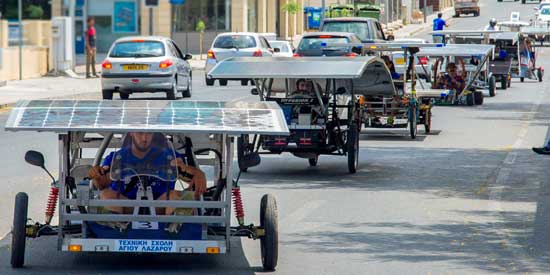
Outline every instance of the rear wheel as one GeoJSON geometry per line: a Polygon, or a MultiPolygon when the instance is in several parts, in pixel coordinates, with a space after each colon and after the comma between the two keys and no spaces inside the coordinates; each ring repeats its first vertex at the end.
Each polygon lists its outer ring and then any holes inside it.
{"type": "Polygon", "coordinates": [[[223,80],[221,79],[219,80],[220,86],[227,86],[228,82],[228,80],[223,80]]]}
{"type": "Polygon", "coordinates": [[[213,79],[205,78],[206,85],[209,86],[213,86],[215,81],[215,79],[213,79]]]}
{"type": "Polygon", "coordinates": [[[25,192],[21,192],[16,195],[15,201],[14,214],[12,233],[11,262],[11,266],[14,268],[21,268],[24,263],[25,252],[26,232],[27,215],[28,207],[28,196],[25,192]]]}
{"type": "Polygon", "coordinates": [[[496,80],[494,76],[490,76],[489,79],[489,95],[490,97],[494,97],[496,94],[496,80]]]}
{"type": "Polygon", "coordinates": [[[310,166],[313,167],[317,166],[319,155],[317,155],[313,158],[309,158],[308,161],[310,166]]]}
{"type": "Polygon", "coordinates": [[[105,100],[112,100],[113,96],[113,91],[111,90],[102,90],[102,98],[105,100]]]}
{"type": "Polygon", "coordinates": [[[482,105],[484,100],[484,97],[482,92],[480,91],[474,91],[473,94],[474,100],[474,104],[477,105],[482,105]]]}
{"type": "Polygon", "coordinates": [[[508,82],[507,77],[502,76],[500,81],[501,83],[501,88],[502,90],[506,90],[508,86],[508,82]]]}
{"type": "Polygon", "coordinates": [[[188,79],[187,87],[182,93],[182,97],[191,97],[192,81],[192,76],[190,75],[188,79]]]}
{"type": "Polygon", "coordinates": [[[358,128],[356,124],[352,122],[353,123],[348,130],[347,135],[347,142],[346,142],[348,162],[348,169],[349,173],[356,173],[358,165],[359,157],[359,133],[358,128]]]}
{"type": "Polygon", "coordinates": [[[408,113],[409,119],[409,125],[410,135],[412,139],[416,139],[417,133],[417,113],[415,104],[409,107],[409,115],[408,113]]]}
{"type": "Polygon", "coordinates": [[[431,110],[428,109],[425,114],[424,123],[425,133],[430,133],[431,129],[432,117],[431,110]]]}
{"type": "Polygon", "coordinates": [[[520,77],[520,82],[524,82],[524,77],[520,77]]]}
{"type": "Polygon", "coordinates": [[[473,106],[474,104],[474,96],[472,92],[466,95],[466,104],[469,106],[473,106]]]}
{"type": "Polygon", "coordinates": [[[247,86],[248,84],[248,80],[241,80],[241,85],[243,86],[247,86]]]}
{"type": "Polygon", "coordinates": [[[524,4],[526,3],[526,0],[521,0],[521,3],[524,4]]]}
{"type": "Polygon", "coordinates": [[[262,263],[264,270],[273,271],[277,265],[278,257],[278,211],[275,198],[272,194],[266,194],[261,198],[260,211],[260,223],[265,232],[264,236],[260,237],[261,253],[262,263]]]}
{"type": "Polygon", "coordinates": [[[240,171],[245,172],[247,172],[247,169],[242,162],[246,154],[251,152],[250,148],[249,139],[249,135],[241,135],[243,136],[237,138],[237,156],[238,164],[240,171]]]}
{"type": "Polygon", "coordinates": [[[120,99],[125,100],[129,99],[130,95],[129,93],[119,92],[119,95],[120,99]]]}
{"type": "Polygon", "coordinates": [[[174,100],[176,99],[177,89],[177,85],[175,80],[172,84],[172,88],[166,92],[166,98],[169,100],[174,100]]]}
{"type": "Polygon", "coordinates": [[[537,71],[537,77],[539,82],[542,82],[543,80],[543,73],[541,68],[538,68],[537,71]]]}

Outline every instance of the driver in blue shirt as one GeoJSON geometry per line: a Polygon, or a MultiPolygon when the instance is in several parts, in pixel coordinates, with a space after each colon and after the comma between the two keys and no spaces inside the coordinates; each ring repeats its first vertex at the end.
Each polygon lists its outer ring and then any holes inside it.
{"type": "MultiPolygon", "coordinates": [[[[162,178],[170,178],[162,173],[160,167],[166,166],[167,159],[171,159],[168,164],[177,167],[180,177],[189,184],[189,188],[194,188],[196,200],[206,189],[206,178],[204,173],[199,169],[193,166],[187,165],[186,158],[182,155],[169,148],[153,146],[155,139],[166,139],[162,134],[143,132],[135,132],[129,133],[127,138],[131,142],[116,152],[110,153],[105,159],[102,166],[95,166],[89,171],[89,175],[95,187],[100,189],[100,199],[136,199],[138,187],[134,184],[132,188],[120,181],[113,181],[109,174],[110,169],[113,163],[113,158],[120,158],[122,165],[135,168],[137,174],[144,173],[144,171],[153,171],[162,178]]],[[[153,196],[155,200],[177,200],[188,199],[182,191],[173,190],[175,186],[175,181],[167,182],[156,177],[149,177],[153,196]]],[[[110,206],[105,208],[116,213],[131,213],[133,208],[127,208],[110,206]]],[[[157,214],[163,214],[170,215],[174,213],[175,209],[171,208],[157,209],[157,214]]],[[[122,172],[122,178],[129,176],[122,172]]]]}

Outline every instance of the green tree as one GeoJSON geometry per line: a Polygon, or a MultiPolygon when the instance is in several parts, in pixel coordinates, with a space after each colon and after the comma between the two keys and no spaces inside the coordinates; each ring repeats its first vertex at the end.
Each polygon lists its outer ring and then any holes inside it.
{"type": "MultiPolygon", "coordinates": [[[[281,7],[281,11],[287,14],[288,15],[294,15],[298,13],[301,9],[300,5],[294,1],[289,1],[281,7]]],[[[290,38],[291,36],[291,43],[295,34],[293,29],[291,29],[290,38]]],[[[302,19],[304,18],[300,17],[296,20],[304,20],[302,19]]]]}
{"type": "Polygon", "coordinates": [[[202,61],[203,46],[204,36],[204,32],[206,28],[206,26],[203,20],[199,20],[196,25],[195,29],[198,33],[199,32],[200,37],[199,42],[199,52],[200,52],[199,56],[202,61]]]}
{"type": "Polygon", "coordinates": [[[42,19],[43,15],[44,15],[44,11],[42,7],[35,5],[30,5],[25,8],[26,16],[27,14],[26,18],[33,19],[42,19]]]}

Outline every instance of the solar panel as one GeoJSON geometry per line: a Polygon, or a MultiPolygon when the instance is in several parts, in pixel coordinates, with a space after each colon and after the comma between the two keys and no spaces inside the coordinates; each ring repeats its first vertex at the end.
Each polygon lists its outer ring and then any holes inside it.
{"type": "Polygon", "coordinates": [[[448,44],[443,47],[421,48],[417,55],[418,56],[430,56],[434,57],[441,56],[454,56],[463,57],[480,56],[484,56],[491,55],[494,49],[494,45],[486,45],[464,44],[448,44]]]}
{"type": "Polygon", "coordinates": [[[12,110],[6,125],[6,130],[19,131],[27,130],[60,132],[73,131],[99,131],[122,132],[141,131],[158,132],[191,132],[241,134],[254,133],[284,135],[289,133],[282,111],[275,102],[228,102],[206,101],[186,101],[146,100],[140,101],[82,100],[27,100],[20,101],[12,110]]]}

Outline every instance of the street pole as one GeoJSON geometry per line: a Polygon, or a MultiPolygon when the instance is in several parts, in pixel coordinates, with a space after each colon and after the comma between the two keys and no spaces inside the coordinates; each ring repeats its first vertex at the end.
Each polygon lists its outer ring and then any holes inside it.
{"type": "Polygon", "coordinates": [[[325,11],[326,5],[325,0],[322,0],[322,4],[321,19],[321,23],[322,25],[325,18],[325,11]]]}
{"type": "Polygon", "coordinates": [[[424,0],[423,3],[424,3],[423,8],[424,23],[428,23],[426,22],[427,20],[427,0],[424,0]]]}
{"type": "Polygon", "coordinates": [[[153,34],[153,9],[151,6],[149,9],[149,35],[152,36],[153,34]]]}
{"type": "Polygon", "coordinates": [[[23,57],[22,53],[23,45],[23,33],[22,14],[22,0],[18,0],[18,10],[19,30],[19,80],[22,80],[23,76],[23,71],[22,67],[23,65],[22,61],[23,57]]]}

